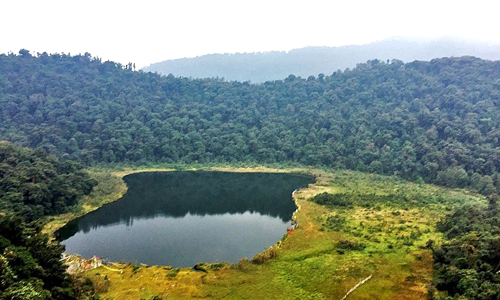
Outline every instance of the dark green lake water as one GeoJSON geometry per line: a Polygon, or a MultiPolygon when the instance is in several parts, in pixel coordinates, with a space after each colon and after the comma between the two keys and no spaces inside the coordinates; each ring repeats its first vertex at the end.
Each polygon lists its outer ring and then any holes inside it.
{"type": "Polygon", "coordinates": [[[124,179],[129,188],[127,193],[119,200],[71,222],[57,232],[58,237],[66,247],[66,252],[79,254],[85,257],[96,255],[115,261],[125,260],[152,265],[171,265],[175,267],[189,267],[199,262],[214,262],[221,261],[234,263],[244,257],[250,258],[277,242],[285,234],[295,207],[291,194],[294,189],[305,186],[314,181],[312,177],[295,174],[209,172],[153,172],[128,175],[124,179]]]}

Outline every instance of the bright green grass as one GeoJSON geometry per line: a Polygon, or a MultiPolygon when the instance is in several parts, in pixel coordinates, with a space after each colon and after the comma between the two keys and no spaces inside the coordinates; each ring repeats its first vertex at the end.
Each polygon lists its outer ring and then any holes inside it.
{"type": "MultiPolygon", "coordinates": [[[[90,279],[97,273],[107,276],[111,283],[108,291],[102,294],[103,299],[141,299],[158,295],[164,299],[204,298],[225,299],[341,299],[347,291],[361,280],[372,274],[372,278],[350,295],[348,299],[426,299],[426,285],[430,282],[432,273],[432,254],[425,246],[430,239],[439,243],[441,236],[435,230],[436,222],[463,203],[470,202],[485,205],[484,197],[461,190],[452,190],[424,184],[409,183],[397,178],[347,171],[331,171],[302,169],[298,168],[293,171],[309,172],[317,177],[317,183],[298,193],[300,211],[298,215],[299,227],[278,251],[278,256],[262,265],[256,265],[246,261],[206,273],[183,269],[174,277],[168,277],[160,267],[141,268],[134,274],[128,266],[123,274],[99,269],[87,273],[90,279]],[[349,208],[328,207],[309,202],[308,198],[323,192],[387,196],[398,195],[395,199],[407,199],[381,203],[366,201],[362,206],[354,205],[349,208]],[[332,216],[342,217],[341,227],[335,230],[327,226],[327,219],[332,216]]],[[[229,170],[224,167],[210,169],[229,170]]],[[[271,172],[277,170],[260,168],[271,172]]],[[[237,171],[246,171],[240,167],[237,171]]]]}

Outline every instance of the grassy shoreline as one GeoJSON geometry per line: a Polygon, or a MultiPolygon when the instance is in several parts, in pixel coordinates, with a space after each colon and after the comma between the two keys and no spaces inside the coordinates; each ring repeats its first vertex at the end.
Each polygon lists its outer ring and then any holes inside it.
{"type": "Polygon", "coordinates": [[[172,167],[155,166],[147,167],[131,167],[93,168],[86,170],[98,183],[93,192],[88,196],[84,197],[81,202],[73,211],[55,216],[47,216],[44,227],[42,231],[53,238],[55,232],[72,220],[83,216],[105,205],[118,200],[126,193],[128,188],[123,180],[125,176],[137,173],[150,172],[162,172],[189,171],[209,171],[230,172],[253,173],[259,172],[268,173],[304,173],[314,176],[310,168],[300,167],[285,169],[265,166],[245,167],[215,166],[180,166],[177,165],[172,167]]]}
{"type": "MultiPolygon", "coordinates": [[[[207,264],[202,266],[203,271],[196,271],[190,268],[174,269],[163,266],[147,266],[121,265],[122,273],[100,268],[83,273],[95,283],[102,299],[150,299],[155,296],[177,299],[190,298],[218,298],[236,299],[247,298],[286,299],[340,299],[347,291],[364,278],[373,274],[372,279],[357,289],[350,297],[356,299],[421,299],[427,297],[427,287],[431,280],[433,267],[432,252],[425,246],[429,239],[438,244],[442,237],[435,229],[436,221],[459,205],[466,202],[486,203],[484,197],[461,190],[451,190],[431,185],[410,183],[398,178],[348,171],[321,170],[310,168],[294,168],[286,169],[262,167],[254,168],[210,167],[202,168],[186,168],[182,170],[193,170],[239,172],[287,172],[306,173],[316,177],[316,182],[296,193],[297,206],[301,207],[297,214],[299,226],[276,253],[275,258],[257,264],[243,258],[238,264],[216,265],[207,264]],[[321,205],[308,200],[316,195],[325,192],[342,195],[359,201],[348,207],[321,205]]],[[[113,169],[106,172],[117,178],[140,172],[169,171],[179,170],[175,168],[146,168],[113,169]]]]}
{"type": "Polygon", "coordinates": [[[54,238],[54,233],[70,221],[83,216],[103,206],[119,199],[126,193],[128,188],[122,178],[102,169],[92,169],[87,171],[91,177],[99,183],[94,188],[90,195],[84,197],[78,205],[71,211],[60,215],[47,217],[42,232],[47,234],[52,238],[54,238]]]}

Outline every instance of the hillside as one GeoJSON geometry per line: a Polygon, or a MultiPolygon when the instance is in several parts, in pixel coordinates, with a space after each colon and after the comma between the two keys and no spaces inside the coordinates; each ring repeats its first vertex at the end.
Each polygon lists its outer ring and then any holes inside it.
{"type": "Polygon", "coordinates": [[[394,60],[389,63],[373,60],[352,69],[304,79],[291,75],[285,79],[259,85],[208,79],[194,80],[134,71],[112,62],[103,62],[88,55],[78,56],[40,54],[37,58],[22,50],[20,55],[0,55],[0,138],[33,148],[40,147],[63,159],[73,159],[88,165],[111,163],[143,164],[152,163],[285,163],[342,168],[400,176],[407,179],[431,182],[453,187],[470,187],[485,194],[500,190],[500,184],[500,129],[500,83],[500,63],[469,57],[436,59],[429,62],[416,61],[409,63],[394,60]]]}
{"type": "Polygon", "coordinates": [[[397,178],[347,171],[304,170],[319,180],[294,194],[300,210],[296,217],[299,225],[292,233],[284,235],[279,245],[249,258],[242,258],[237,264],[219,263],[197,264],[198,272],[190,268],[174,268],[167,266],[140,266],[133,264],[115,263],[110,268],[100,268],[83,273],[94,282],[102,299],[191,299],[195,298],[224,299],[340,299],[357,283],[371,275],[371,279],[354,292],[348,299],[441,299],[460,299],[461,294],[472,300],[497,299],[500,289],[498,276],[493,275],[500,269],[497,251],[491,251],[498,239],[498,225],[488,218],[486,222],[472,222],[471,226],[464,225],[472,215],[484,216],[492,213],[485,198],[462,190],[452,190],[431,185],[409,183],[397,178]],[[440,230],[457,225],[464,229],[460,233],[452,229],[457,237],[450,240],[444,239],[440,230]],[[436,258],[435,275],[433,280],[433,253],[436,258]],[[474,230],[481,237],[474,239],[469,230],[474,230]],[[450,217],[445,217],[451,210],[460,212],[450,217]],[[444,220],[444,226],[436,226],[439,220],[444,220]],[[442,291],[437,293],[435,285],[442,291]]]}
{"type": "Polygon", "coordinates": [[[356,45],[336,47],[308,47],[284,52],[276,51],[257,53],[216,54],[205,55],[193,58],[186,58],[162,61],[143,68],[144,71],[157,72],[161,74],[197,78],[223,78],[227,80],[248,81],[255,83],[286,78],[290,74],[306,78],[311,75],[325,74],[329,75],[340,69],[353,68],[358,64],[369,60],[378,59],[384,61],[396,59],[406,62],[417,60],[428,60],[444,57],[456,57],[468,55],[490,60],[500,60],[500,45],[488,46],[478,43],[449,39],[423,40],[399,39],[395,38],[364,45],[356,45]]]}
{"type": "Polygon", "coordinates": [[[88,195],[96,184],[86,173],[80,170],[77,164],[67,161],[61,163],[55,157],[47,155],[44,151],[39,149],[35,150],[20,147],[4,141],[0,141],[0,211],[12,211],[20,214],[28,221],[36,220],[44,216],[64,213],[71,207],[77,204],[81,197],[88,195]]]}
{"type": "Polygon", "coordinates": [[[39,149],[33,150],[20,147],[0,140],[0,299],[12,300],[21,299],[59,300],[94,299],[90,298],[94,293],[92,282],[66,273],[66,268],[60,259],[65,247],[58,243],[51,241],[48,236],[41,232],[44,216],[64,213],[71,209],[76,210],[78,204],[84,196],[88,195],[97,183],[92,179],[75,164],[69,161],[59,162],[55,157],[47,155],[44,151],[39,149]]]}
{"type": "MultiPolygon", "coordinates": [[[[231,298],[290,298],[339,299],[361,279],[373,278],[355,292],[360,299],[410,299],[460,297],[471,299],[497,299],[500,294],[498,243],[498,193],[500,189],[500,61],[488,61],[470,56],[408,62],[371,60],[352,69],[305,78],[289,75],[284,79],[255,84],[209,79],[192,79],[133,71],[131,67],[94,58],[89,54],[75,56],[43,53],[33,57],[25,49],[18,54],[0,55],[0,139],[39,149],[31,150],[0,141],[0,268],[2,297],[8,299],[29,299],[26,295],[43,299],[91,299],[96,292],[106,299],[144,299],[200,297],[231,298]],[[260,253],[250,260],[243,259],[236,265],[217,264],[201,265],[201,271],[118,264],[109,269],[100,268],[85,274],[86,278],[67,278],[59,259],[62,248],[40,233],[40,228],[6,212],[15,211],[30,221],[74,209],[73,217],[120,197],[126,189],[122,181],[105,171],[82,172],[74,160],[87,166],[182,165],[235,165],[316,166],[302,169],[316,176],[317,182],[293,195],[300,209],[296,234],[284,236],[284,245],[260,253]],[[452,190],[422,183],[423,181],[470,190],[452,190]],[[397,176],[383,176],[338,170],[334,168],[397,176]],[[79,198],[90,193],[83,204],[79,198]]],[[[61,225],[59,218],[52,218],[51,230],[61,225]]]]}

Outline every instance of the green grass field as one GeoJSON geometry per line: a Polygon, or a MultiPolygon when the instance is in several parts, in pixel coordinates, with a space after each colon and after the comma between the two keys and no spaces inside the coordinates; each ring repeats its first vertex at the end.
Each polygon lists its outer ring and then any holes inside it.
{"type": "MultiPolygon", "coordinates": [[[[307,172],[317,177],[317,182],[296,193],[297,202],[301,209],[297,215],[299,226],[275,253],[277,257],[269,259],[270,254],[264,252],[259,258],[259,264],[243,259],[237,265],[204,265],[205,272],[188,269],[172,270],[163,266],[138,267],[130,264],[112,267],[122,269],[123,273],[101,268],[83,273],[93,280],[103,299],[152,299],[155,295],[165,299],[201,298],[228,299],[342,299],[349,289],[368,276],[373,277],[349,295],[348,299],[426,299],[428,286],[432,275],[432,255],[428,247],[429,240],[439,245],[441,238],[435,230],[436,222],[459,205],[468,202],[486,203],[484,197],[461,190],[452,190],[424,184],[408,183],[397,178],[346,171],[331,171],[304,169],[289,170],[258,168],[259,171],[293,171],[307,172]],[[323,192],[342,195],[351,204],[344,206],[320,205],[308,200],[323,192]]],[[[120,190],[112,187],[119,184],[116,178],[110,177],[100,183],[108,188],[99,192],[101,199],[106,199],[106,191],[112,194],[120,190]]],[[[246,172],[250,169],[221,168],[217,170],[246,172]]],[[[122,176],[134,170],[126,170],[118,175],[122,176]]]]}

